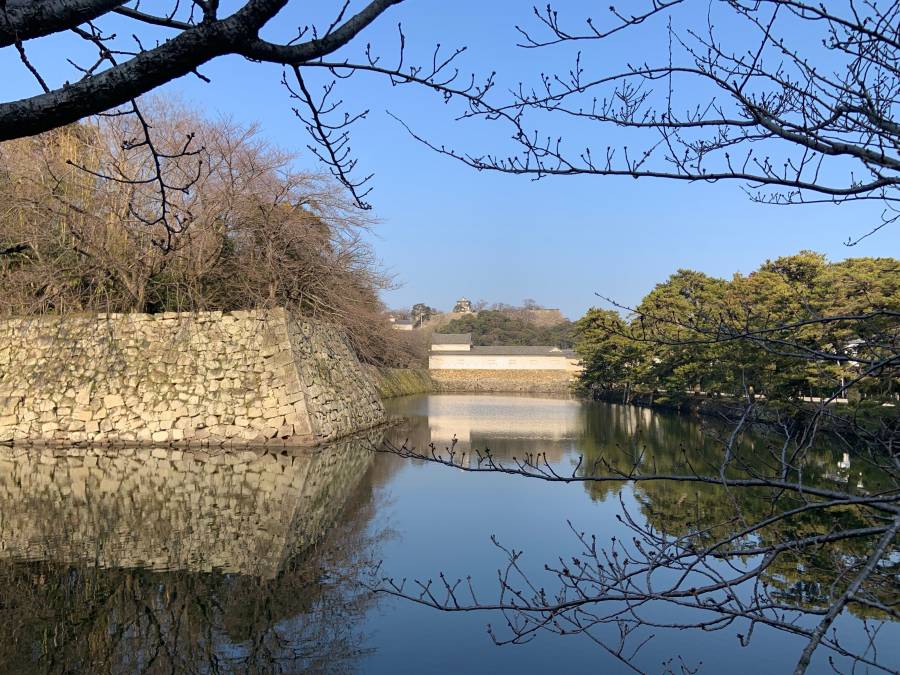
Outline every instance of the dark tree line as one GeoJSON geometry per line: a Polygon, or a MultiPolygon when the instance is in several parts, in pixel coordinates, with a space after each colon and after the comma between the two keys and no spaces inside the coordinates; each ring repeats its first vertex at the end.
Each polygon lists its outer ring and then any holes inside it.
{"type": "Polygon", "coordinates": [[[599,393],[607,390],[677,397],[686,392],[743,397],[749,393],[772,401],[831,396],[846,398],[842,385],[853,382],[863,372],[868,376],[849,389],[852,396],[869,398],[875,406],[896,401],[898,395],[897,360],[899,333],[895,330],[900,316],[900,261],[894,258],[854,258],[830,264],[823,255],[806,251],[767,262],[749,275],[736,274],[731,280],[716,279],[692,270],[679,270],[654,288],[624,319],[618,310],[590,309],[578,323],[577,349],[584,361],[583,384],[599,393]],[[755,343],[749,338],[757,334],[771,341],[780,333],[796,346],[755,343]],[[798,358],[796,351],[801,350],[810,358],[798,358]]]}

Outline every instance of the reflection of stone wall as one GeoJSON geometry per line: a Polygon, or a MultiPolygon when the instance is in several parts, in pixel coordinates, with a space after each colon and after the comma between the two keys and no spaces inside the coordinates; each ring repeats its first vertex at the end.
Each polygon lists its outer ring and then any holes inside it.
{"type": "Polygon", "coordinates": [[[283,308],[265,311],[107,315],[23,318],[0,321],[0,441],[70,442],[225,443],[254,444],[275,439],[308,444],[334,438],[377,425],[384,417],[376,390],[340,333],[330,326],[307,321],[297,322],[283,308]]]}
{"type": "Polygon", "coordinates": [[[476,369],[437,369],[429,371],[436,391],[445,392],[522,392],[545,393],[565,393],[569,391],[575,379],[575,373],[563,370],[498,370],[476,369]]]}
{"type": "Polygon", "coordinates": [[[0,449],[0,558],[95,562],[102,567],[137,567],[199,571],[215,570],[273,577],[285,561],[319,540],[373,459],[372,447],[381,440],[380,430],[312,450],[299,450],[289,455],[261,451],[185,451],[169,448],[0,449]]]}

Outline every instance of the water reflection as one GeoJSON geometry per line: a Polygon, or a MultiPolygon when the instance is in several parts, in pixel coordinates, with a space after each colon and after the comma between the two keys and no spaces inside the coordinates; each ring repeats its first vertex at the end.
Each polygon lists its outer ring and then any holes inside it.
{"type": "Polygon", "coordinates": [[[0,451],[0,582],[4,590],[0,604],[0,663],[4,672],[258,672],[308,670],[350,670],[361,655],[361,633],[349,628],[372,601],[350,582],[359,567],[370,562],[373,541],[366,529],[373,506],[369,469],[382,434],[377,432],[314,450],[295,453],[96,449],[0,451]]]}
{"type": "MultiPolygon", "coordinates": [[[[493,457],[511,467],[513,458],[545,458],[562,475],[574,470],[580,475],[609,474],[612,467],[626,474],[632,472],[677,475],[704,474],[718,476],[724,445],[733,427],[721,421],[659,413],[643,408],[551,398],[434,395],[398,403],[409,420],[407,428],[395,433],[395,440],[425,449],[432,442],[441,451],[455,435],[470,467],[478,463],[473,450],[491,449],[493,457]]],[[[593,500],[601,503],[624,493],[637,502],[636,521],[664,536],[683,537],[690,535],[698,546],[710,544],[779,510],[795,509],[806,503],[803,495],[764,488],[740,490],[726,495],[719,485],[668,480],[641,482],[584,482],[582,487],[593,500]]],[[[780,556],[761,577],[776,598],[808,608],[825,606],[846,587],[848,571],[866,555],[872,540],[854,537],[825,547],[780,556]]],[[[808,485],[867,493],[889,489],[889,479],[875,466],[826,445],[807,451],[797,465],[808,485]]],[[[763,546],[846,530],[878,526],[871,513],[850,507],[781,521],[756,532],[753,545],[763,546]]],[[[765,427],[756,427],[736,438],[729,476],[770,475],[785,439],[765,427]]],[[[898,601],[895,577],[900,565],[895,555],[862,589],[887,607],[898,601]]],[[[849,610],[860,618],[885,618],[885,613],[856,604],[849,610]]],[[[740,539],[732,545],[747,543],[740,539]]]]}
{"type": "MultiPolygon", "coordinates": [[[[577,454],[585,458],[579,471],[583,475],[608,464],[628,472],[636,467],[646,472],[667,473],[717,473],[722,460],[723,444],[729,439],[733,426],[722,420],[662,413],[641,407],[587,402],[574,399],[522,398],[514,396],[470,396],[460,397],[432,395],[425,401],[410,402],[408,410],[412,441],[422,448],[432,441],[439,449],[447,446],[455,428],[460,428],[458,448],[465,451],[489,448],[500,457],[537,455],[546,451],[548,461],[561,463],[577,454]]],[[[826,443],[804,454],[803,463],[806,478],[821,486],[846,484],[851,476],[858,492],[865,495],[888,487],[880,469],[826,443]]],[[[736,439],[732,469],[736,474],[751,467],[764,473],[773,465],[784,441],[783,437],[762,426],[755,426],[736,439]]],[[[596,498],[602,499],[621,488],[622,484],[586,485],[596,498]]]]}
{"type": "Polygon", "coordinates": [[[518,453],[537,452],[546,453],[549,461],[558,461],[567,453],[576,448],[584,433],[586,419],[584,402],[571,398],[506,394],[500,395],[483,394],[469,396],[447,395],[434,395],[389,402],[388,410],[403,417],[406,423],[392,434],[395,442],[405,442],[417,448],[426,448],[433,443],[439,450],[448,447],[455,438],[457,450],[462,452],[489,449],[496,455],[510,458],[518,453]]]}
{"type": "MultiPolygon", "coordinates": [[[[734,506],[713,486],[673,483],[553,485],[498,475],[476,475],[371,452],[383,438],[380,431],[311,452],[274,453],[269,450],[208,453],[195,451],[78,448],[67,451],[0,451],[0,673],[295,672],[437,673],[442,672],[595,672],[611,666],[594,643],[550,636],[516,648],[494,648],[484,634],[485,615],[444,614],[393,601],[375,600],[355,583],[373,559],[383,559],[383,572],[400,577],[426,577],[444,569],[461,576],[471,574],[485,600],[496,596],[497,556],[489,535],[526,550],[536,572],[572,545],[567,518],[596,533],[601,541],[630,535],[616,520],[621,500],[642,524],[677,536],[697,529],[698,524],[730,526],[734,506]]],[[[717,466],[722,451],[715,424],[631,407],[585,403],[574,399],[504,395],[430,395],[390,401],[389,411],[407,420],[388,434],[418,447],[447,446],[455,436],[460,450],[489,448],[501,460],[543,452],[557,470],[587,472],[595,461],[675,473],[717,466]]],[[[638,665],[651,673],[673,655],[709,665],[701,672],[779,672],[792,665],[797,645],[758,633],[749,659],[733,661],[735,635],[697,633],[689,640],[660,631],[638,665]]],[[[842,569],[865,553],[862,539],[778,560],[763,579],[778,599],[812,607],[841,589],[842,569]]],[[[825,449],[810,454],[803,471],[822,485],[866,485],[859,492],[883,490],[883,479],[859,458],[825,449]]],[[[810,517],[770,529],[763,536],[773,539],[824,532],[837,524],[852,528],[858,515],[849,508],[826,522],[810,517]]],[[[864,592],[888,605],[896,602],[897,556],[864,592]]],[[[774,440],[755,432],[742,439],[741,456],[763,462],[774,440]]],[[[766,495],[743,491],[739,508],[752,520],[773,507],[766,495]]],[[[883,617],[856,608],[848,620],[883,617]]]]}
{"type": "MultiPolygon", "coordinates": [[[[703,474],[717,476],[722,462],[725,443],[733,427],[711,420],[702,420],[652,413],[644,408],[638,418],[630,407],[597,405],[589,416],[582,447],[586,460],[584,472],[600,458],[627,472],[636,465],[641,472],[680,475],[703,474]]],[[[803,507],[809,500],[802,494],[765,488],[743,489],[726,493],[719,485],[666,480],[636,483],[633,488],[643,522],[662,534],[675,537],[691,536],[696,545],[708,545],[731,535],[751,523],[758,523],[779,512],[803,507]]],[[[862,537],[845,539],[822,547],[810,547],[780,555],[760,578],[775,599],[811,610],[826,607],[848,587],[855,565],[869,555],[874,540],[862,537]]],[[[809,449],[795,464],[806,485],[861,494],[890,489],[890,477],[872,463],[856,459],[853,483],[848,483],[851,454],[838,451],[823,433],[819,445],[809,449]]],[[[732,544],[736,547],[749,542],[758,547],[880,525],[872,511],[850,507],[779,520],[732,544]]],[[[769,427],[756,427],[735,440],[728,476],[773,476],[785,438],[769,427]]],[[[896,577],[899,567],[896,555],[887,555],[879,571],[866,581],[860,592],[887,606],[893,606],[898,600],[896,577]]],[[[863,619],[886,619],[885,613],[859,604],[851,604],[847,611],[863,619]]],[[[624,486],[593,483],[586,486],[593,499],[604,499],[624,486]]]]}
{"type": "MultiPolygon", "coordinates": [[[[456,440],[456,450],[469,454],[464,460],[473,466],[478,463],[475,451],[489,450],[498,461],[527,458],[540,463],[546,461],[565,474],[573,470],[580,456],[577,474],[610,473],[611,467],[620,471],[680,475],[703,474],[718,475],[724,445],[733,428],[722,421],[658,413],[647,408],[586,402],[570,398],[511,395],[429,395],[393,401],[387,410],[406,419],[404,425],[392,431],[392,442],[423,450],[433,444],[439,452],[456,440]]],[[[661,531],[678,534],[732,520],[734,516],[732,501],[723,499],[719,486],[669,481],[637,483],[633,489],[645,518],[661,531]]],[[[729,474],[746,476],[749,470],[768,476],[785,439],[759,426],[736,438],[729,474]]],[[[824,446],[805,452],[801,466],[807,484],[846,489],[851,471],[851,455],[824,446]]],[[[890,485],[881,471],[870,463],[857,460],[853,470],[853,486],[860,495],[887,489],[890,485]]],[[[741,507],[748,510],[747,516],[756,516],[773,507],[764,490],[741,492],[741,507]]],[[[585,482],[583,487],[594,500],[602,501],[626,488],[626,482],[585,482]]],[[[722,532],[708,529],[710,538],[722,532]]],[[[853,510],[844,516],[853,518],[853,510]]]]}

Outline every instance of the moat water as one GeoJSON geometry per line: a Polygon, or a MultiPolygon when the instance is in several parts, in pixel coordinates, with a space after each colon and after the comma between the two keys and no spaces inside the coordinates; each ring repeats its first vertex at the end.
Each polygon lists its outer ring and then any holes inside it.
{"type": "MultiPolygon", "coordinates": [[[[0,673],[250,672],[473,673],[776,673],[792,671],[805,640],[757,625],[747,647],[737,638],[750,628],[741,620],[716,631],[643,626],[630,637],[626,651],[633,669],[603,650],[591,637],[610,642],[619,631],[614,624],[597,625],[589,635],[560,635],[538,630],[523,644],[495,646],[485,627],[492,625],[499,639],[512,637],[503,615],[496,611],[444,612],[366,589],[375,580],[390,576],[414,592],[416,579],[469,578],[480,602],[496,603],[505,555],[497,544],[523,552],[518,562],[536,586],[554,593],[560,581],[543,568],[584,554],[575,532],[596,535],[600,549],[633,538],[628,521],[678,535],[697,522],[720,524],[733,514],[733,503],[717,488],[681,483],[555,483],[496,473],[476,473],[372,451],[384,443],[441,449],[453,444],[458,452],[487,449],[504,464],[538,453],[559,474],[578,475],[600,462],[680,473],[688,467],[715,466],[722,450],[714,424],[630,407],[535,395],[419,395],[389,401],[389,412],[403,421],[396,427],[351,439],[317,452],[202,452],[157,450],[0,451],[0,673]]],[[[878,662],[900,670],[900,625],[873,613],[844,611],[835,624],[843,647],[864,654],[872,635],[878,662]]],[[[762,580],[773,596],[814,604],[835,575],[825,555],[781,564],[762,580]]],[[[806,469],[817,483],[872,492],[880,488],[878,474],[837,452],[823,450],[814,454],[806,469]]],[[[634,611],[649,623],[674,624],[688,620],[685,608],[654,601],[634,611]]],[[[809,672],[848,672],[851,662],[819,649],[809,672]]],[[[740,504],[747,515],[759,517],[769,505],[762,496],[750,496],[740,504]]],[[[750,436],[744,446],[763,455],[767,440],[750,436]]],[[[849,548],[833,554],[844,560],[861,552],[849,548]]],[[[884,590],[896,603],[897,587],[884,590]]]]}

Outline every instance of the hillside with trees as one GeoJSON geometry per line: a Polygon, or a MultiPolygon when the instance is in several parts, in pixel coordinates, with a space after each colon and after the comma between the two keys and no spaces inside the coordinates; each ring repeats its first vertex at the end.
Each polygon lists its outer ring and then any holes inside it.
{"type": "Polygon", "coordinates": [[[534,321],[528,315],[528,310],[520,308],[487,309],[455,318],[440,327],[440,332],[453,333],[471,333],[473,345],[482,346],[508,345],[527,346],[549,345],[566,349],[574,347],[575,324],[567,320],[549,324],[544,321],[534,321]]]}

